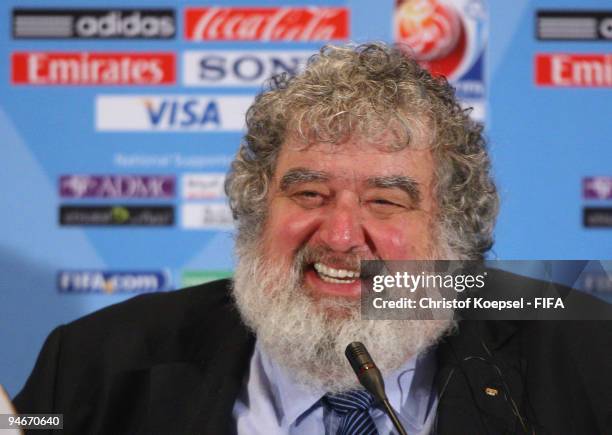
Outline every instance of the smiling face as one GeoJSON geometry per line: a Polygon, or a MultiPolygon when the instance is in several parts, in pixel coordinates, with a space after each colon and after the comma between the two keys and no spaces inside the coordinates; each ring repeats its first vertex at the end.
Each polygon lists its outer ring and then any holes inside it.
{"type": "Polygon", "coordinates": [[[267,209],[262,231],[255,237],[238,239],[233,294],[244,321],[255,333],[262,349],[289,372],[297,382],[318,392],[339,392],[358,388],[356,378],[344,356],[346,345],[354,340],[364,343],[383,372],[392,372],[440,338],[453,324],[448,320],[362,320],[360,304],[360,260],[377,259],[391,260],[444,258],[447,252],[437,230],[437,206],[434,197],[434,163],[430,149],[407,149],[389,152],[384,146],[353,140],[340,144],[319,143],[306,146],[298,142],[287,141],[280,150],[266,200],[267,209]]]}
{"type": "Polygon", "coordinates": [[[247,114],[247,133],[229,172],[226,187],[232,210],[237,219],[236,264],[232,294],[244,322],[256,335],[258,345],[300,383],[316,391],[339,392],[357,388],[357,381],[343,353],[349,342],[364,342],[383,373],[390,373],[440,339],[453,324],[448,320],[370,320],[361,318],[360,289],[360,260],[391,260],[479,258],[491,246],[493,223],[497,208],[496,190],[489,174],[489,161],[480,127],[469,120],[469,111],[462,110],[448,81],[431,76],[401,50],[381,44],[366,44],[355,47],[326,46],[310,61],[303,74],[277,76],[257,98],[247,114]],[[406,149],[390,151],[398,145],[406,145],[406,149]]]}
{"type": "Polygon", "coordinates": [[[360,294],[359,261],[371,259],[397,260],[430,259],[436,256],[435,230],[436,208],[433,191],[433,158],[430,149],[405,149],[394,151],[357,140],[350,140],[340,145],[322,143],[306,146],[289,141],[281,148],[268,196],[268,212],[262,239],[264,257],[288,269],[292,266],[298,252],[305,251],[303,268],[304,286],[314,300],[329,297],[358,298],[360,294]]]}

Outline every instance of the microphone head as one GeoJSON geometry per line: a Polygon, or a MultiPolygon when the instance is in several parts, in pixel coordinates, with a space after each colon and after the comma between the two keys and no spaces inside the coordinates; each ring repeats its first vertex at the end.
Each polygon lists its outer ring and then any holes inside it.
{"type": "Polygon", "coordinates": [[[361,385],[374,396],[377,400],[381,401],[386,400],[386,395],[384,389],[384,382],[379,369],[377,368],[365,346],[360,342],[352,342],[345,348],[345,354],[361,385]]]}
{"type": "Polygon", "coordinates": [[[364,365],[369,364],[374,365],[373,361],[370,355],[364,345],[360,342],[352,342],[347,346],[345,350],[345,355],[354,370],[359,377],[359,373],[364,365]]]}

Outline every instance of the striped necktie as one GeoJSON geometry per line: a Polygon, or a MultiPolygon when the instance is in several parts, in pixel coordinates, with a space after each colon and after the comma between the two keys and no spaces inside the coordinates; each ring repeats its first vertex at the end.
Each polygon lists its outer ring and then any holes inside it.
{"type": "Polygon", "coordinates": [[[333,395],[326,395],[323,400],[331,409],[341,417],[340,425],[337,431],[336,435],[377,435],[378,433],[374,422],[369,413],[373,400],[372,396],[367,392],[363,390],[354,390],[349,392],[333,395]]]}

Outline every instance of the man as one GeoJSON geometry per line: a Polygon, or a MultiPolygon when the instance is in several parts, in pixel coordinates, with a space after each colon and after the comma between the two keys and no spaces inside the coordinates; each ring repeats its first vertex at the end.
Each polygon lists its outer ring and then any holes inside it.
{"type": "Polygon", "coordinates": [[[48,338],[33,373],[15,402],[19,412],[62,412],[68,433],[390,433],[392,424],[361,390],[342,352],[349,342],[363,341],[385,375],[389,398],[409,433],[471,434],[482,433],[607,433],[612,429],[612,404],[609,354],[605,350],[612,340],[608,324],[601,323],[598,331],[585,322],[453,322],[446,320],[364,321],[360,319],[360,261],[380,259],[480,259],[491,246],[498,201],[481,129],[458,104],[446,80],[433,77],[400,51],[380,43],[353,47],[325,47],[296,78],[281,77],[256,99],[247,116],[247,133],[229,174],[226,188],[237,222],[235,281],[223,281],[177,292],[139,297],[58,328],[48,338]]]}

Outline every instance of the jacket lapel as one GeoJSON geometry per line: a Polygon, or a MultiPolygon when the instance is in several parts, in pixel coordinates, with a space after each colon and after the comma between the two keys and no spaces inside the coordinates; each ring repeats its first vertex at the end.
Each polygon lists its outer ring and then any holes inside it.
{"type": "Polygon", "coordinates": [[[525,411],[521,409],[523,396],[522,365],[519,357],[516,325],[511,322],[488,322],[462,321],[460,325],[458,334],[445,338],[437,348],[438,370],[436,377],[439,399],[436,421],[435,433],[441,434],[454,433],[493,433],[506,434],[526,432],[525,411]]]}
{"type": "Polygon", "coordinates": [[[205,390],[199,405],[197,423],[189,433],[215,434],[226,434],[232,431],[232,413],[235,402],[241,388],[253,352],[255,339],[239,321],[232,329],[226,329],[226,339],[215,349],[211,349],[201,360],[201,369],[204,373],[203,382],[205,390]]]}
{"type": "Polygon", "coordinates": [[[222,345],[209,349],[203,357],[196,362],[162,364],[152,367],[149,372],[150,396],[148,410],[149,433],[227,434],[231,428],[233,406],[241,388],[253,348],[254,338],[240,326],[236,326],[235,330],[226,330],[227,341],[222,345]]]}
{"type": "Polygon", "coordinates": [[[254,347],[254,337],[247,331],[229,298],[210,315],[205,312],[196,316],[186,315],[198,320],[185,325],[183,329],[175,332],[181,350],[172,361],[162,362],[140,369],[115,375],[113,384],[117,394],[112,395],[132,409],[126,409],[125,414],[140,415],[137,421],[132,422],[130,433],[155,434],[210,434],[219,435],[231,433],[232,413],[234,404],[243,382],[254,347]],[[142,408],[142,412],[132,412],[136,406],[142,408]],[[126,397],[133,397],[137,402],[131,403],[126,397]]]}

